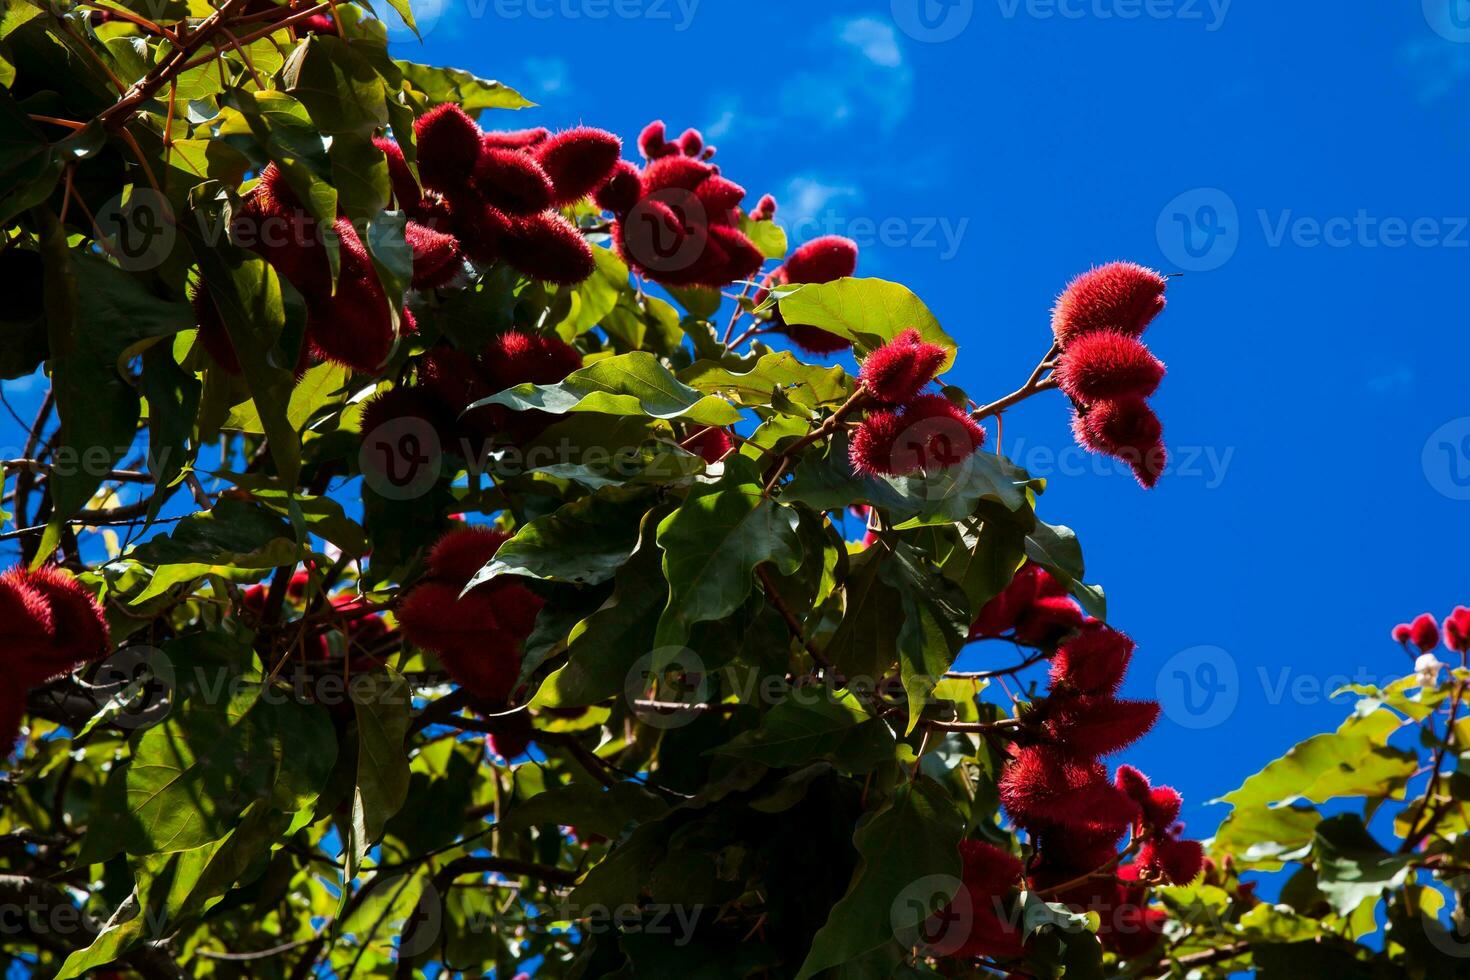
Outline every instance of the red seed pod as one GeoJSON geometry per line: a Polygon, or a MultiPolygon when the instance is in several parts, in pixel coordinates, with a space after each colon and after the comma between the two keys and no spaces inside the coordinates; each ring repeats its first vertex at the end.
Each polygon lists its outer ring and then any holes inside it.
{"type": "Polygon", "coordinates": [[[374,137],[373,144],[385,154],[393,197],[399,209],[412,213],[421,206],[423,194],[414,176],[398,143],[385,137],[374,137]]]}
{"type": "Polygon", "coordinates": [[[1165,373],[1165,367],[1138,338],[1112,331],[1103,330],[1080,335],[1067,348],[1055,373],[1059,386],[1074,401],[1085,405],[1100,401],[1133,397],[1146,398],[1156,391],[1165,373]]]}
{"type": "Polygon", "coordinates": [[[1440,642],[1440,633],[1438,624],[1434,616],[1428,613],[1423,613],[1414,619],[1409,626],[1409,640],[1422,652],[1426,653],[1436,648],[1440,642]]]}
{"type": "Polygon", "coordinates": [[[588,196],[608,181],[618,164],[622,146],[620,139],[611,133],[591,127],[578,127],[556,135],[538,146],[535,151],[536,158],[550,178],[554,189],[553,206],[560,207],[570,205],[588,196]]]}
{"type": "Polygon", "coordinates": [[[1444,620],[1444,634],[1446,646],[1451,650],[1462,654],[1470,651],[1470,608],[1459,606],[1444,620]]]}
{"type": "Polygon", "coordinates": [[[314,354],[320,358],[342,364],[364,373],[373,373],[382,367],[392,350],[396,336],[388,304],[367,251],[349,220],[341,216],[333,226],[340,243],[340,272],[335,293],[320,292],[306,295],[308,311],[307,338],[314,354]]]}
{"type": "Polygon", "coordinates": [[[719,173],[714,166],[681,156],[672,156],[651,161],[642,172],[643,194],[647,196],[670,190],[681,190],[693,193],[707,180],[719,173]]]}
{"type": "Polygon", "coordinates": [[[1053,312],[1053,330],[1057,342],[1065,348],[1080,336],[1100,330],[1110,330],[1134,336],[1140,335],[1165,306],[1166,277],[1135,263],[1115,262],[1091,270],[1074,279],[1059,298],[1053,312]]]}
{"type": "Polygon", "coordinates": [[[723,428],[712,426],[702,430],[683,444],[686,450],[703,458],[707,463],[712,464],[719,462],[730,452],[734,445],[730,436],[723,428]]]}
{"type": "Polygon", "coordinates": [[[533,149],[539,146],[552,135],[548,129],[541,127],[515,131],[493,131],[484,133],[482,139],[482,147],[487,148],[520,150],[524,151],[533,149]]]}
{"type": "Polygon", "coordinates": [[[518,711],[511,714],[491,719],[491,725],[495,730],[487,734],[487,743],[490,749],[501,758],[508,761],[518,758],[525,754],[535,736],[534,724],[528,712],[518,711]]]}
{"type": "Polygon", "coordinates": [[[1145,876],[1162,880],[1170,884],[1180,886],[1188,885],[1201,875],[1204,863],[1203,845],[1199,841],[1174,839],[1165,835],[1145,842],[1138,856],[1137,863],[1145,876]]]}
{"type": "Polygon", "coordinates": [[[1135,648],[1133,641],[1121,632],[1100,625],[1095,628],[1085,629],[1061,645],[1051,663],[1051,682],[1054,687],[1065,687],[1088,694],[1115,694],[1121,684],[1135,648]]]}
{"type": "Polygon", "coordinates": [[[1016,750],[999,783],[1000,800],[1016,825],[1028,828],[1040,826],[1066,827],[1094,832],[1124,828],[1132,824],[1137,814],[1137,805],[1107,781],[1102,765],[1091,761],[1079,761],[1048,746],[1031,746],[1016,750]]]}
{"type": "Polygon", "coordinates": [[[698,129],[689,128],[679,138],[679,149],[687,156],[697,158],[701,156],[705,147],[703,135],[698,129]]]}
{"type": "Polygon", "coordinates": [[[1002,905],[1021,878],[1022,863],[1009,853],[985,842],[964,840],[959,847],[962,862],[961,881],[963,893],[925,923],[922,931],[928,945],[952,959],[967,960],[981,957],[1011,959],[1024,954],[1024,925],[1017,918],[1002,914],[1002,905]]]}
{"type": "Polygon", "coordinates": [[[464,194],[443,205],[443,209],[449,216],[449,228],[458,240],[464,253],[475,263],[483,267],[500,260],[511,236],[511,219],[475,194],[464,194]]]}
{"type": "Polygon", "coordinates": [[[904,429],[903,419],[897,411],[880,410],[869,412],[861,424],[852,434],[849,450],[851,466],[858,475],[894,475],[893,446],[904,429]]]}
{"type": "Polygon", "coordinates": [[[414,124],[419,172],[426,186],[444,193],[465,187],[474,171],[482,151],[482,134],[477,123],[456,104],[445,103],[431,109],[416,119],[414,124]]]}
{"type": "Polygon", "coordinates": [[[551,178],[534,157],[519,151],[491,148],[482,152],[473,170],[475,187],[486,202],[509,216],[531,216],[550,208],[556,196],[551,178]]]}
{"type": "Polygon", "coordinates": [[[637,203],[642,190],[641,174],[637,167],[630,163],[619,160],[609,180],[595,193],[595,200],[598,206],[619,216],[626,215],[637,203]]]}
{"type": "Polygon", "coordinates": [[[920,472],[933,473],[959,464],[972,455],[983,445],[987,433],[966,411],[956,406],[941,394],[918,396],[904,405],[900,413],[902,428],[891,449],[890,458],[894,473],[902,474],[920,472]]]}
{"type": "Polygon", "coordinates": [[[1137,454],[1160,443],[1162,438],[1162,424],[1143,398],[1134,396],[1094,403],[1074,418],[1073,430],[1079,444],[1093,451],[1109,455],[1118,455],[1130,450],[1137,454]]]}
{"type": "Polygon", "coordinates": [[[484,356],[484,375],[493,389],[501,391],[523,383],[546,385],[558,383],[582,366],[582,356],[576,349],[556,338],[512,330],[498,335],[489,345],[484,356]]]}
{"type": "Polygon", "coordinates": [[[1023,645],[1037,647],[1051,647],[1085,625],[1084,617],[1076,602],[1069,597],[1044,597],[1037,599],[1020,613],[1015,626],[1014,639],[1023,645]]]}
{"type": "Polygon", "coordinates": [[[489,589],[477,589],[461,598],[458,587],[430,582],[415,587],[400,607],[398,619],[405,635],[414,645],[435,652],[454,681],[480,699],[502,700],[510,694],[521,665],[518,639],[500,627],[494,594],[489,589]]]}
{"type": "Polygon", "coordinates": [[[750,217],[756,221],[769,221],[774,220],[777,210],[777,202],[773,195],[767,194],[761,197],[755,209],[751,212],[750,217]]]}
{"type": "Polygon", "coordinates": [[[638,146],[641,154],[647,160],[652,160],[679,152],[677,148],[667,141],[665,123],[659,119],[647,125],[640,134],[638,141],[638,146]]]}
{"type": "Polygon", "coordinates": [[[595,270],[595,259],[590,247],[579,230],[559,214],[547,211],[530,217],[512,220],[507,233],[501,258],[521,272],[535,279],[560,285],[575,285],[588,279],[595,270]]]}
{"type": "Polygon", "coordinates": [[[873,351],[863,363],[859,379],[876,397],[885,402],[898,404],[910,401],[933,379],[946,358],[947,352],[943,347],[924,341],[918,331],[910,329],[902,332],[895,339],[873,351]]]}
{"type": "Polygon", "coordinates": [[[712,174],[700,183],[695,192],[708,212],[711,223],[734,225],[738,220],[738,214],[734,211],[747,194],[745,188],[718,174],[712,174]]]}
{"type": "MultiPolygon", "coordinates": [[[[403,423],[409,420],[416,420],[431,429],[443,447],[452,447],[455,434],[455,415],[445,410],[444,406],[430,391],[420,387],[397,387],[375,396],[364,404],[359,428],[366,442],[386,426],[403,423]]],[[[400,432],[412,431],[400,428],[400,432]]]]}
{"type": "Polygon", "coordinates": [[[787,260],[784,267],[787,281],[794,283],[813,284],[823,284],[851,276],[855,273],[858,259],[858,246],[853,240],[837,236],[824,236],[808,242],[796,250],[787,260]]]}
{"type": "Polygon", "coordinates": [[[7,595],[6,603],[19,611],[22,618],[6,625],[6,630],[18,641],[16,670],[27,684],[37,683],[69,672],[86,663],[101,659],[109,652],[109,630],[103,611],[94,598],[77,580],[56,566],[48,565],[34,570],[15,568],[0,577],[0,591],[7,595]],[[47,643],[36,642],[39,635],[47,636],[47,643]]]}
{"type": "Polygon", "coordinates": [[[1039,599],[1064,598],[1068,595],[1066,588],[1047,571],[1034,562],[1026,562],[1014,575],[1004,590],[985,604],[971,628],[970,639],[996,638],[1015,628],[1018,621],[1039,599]]]}
{"type": "Polygon", "coordinates": [[[432,548],[427,559],[428,571],[434,580],[463,588],[486,565],[492,560],[499,549],[512,535],[483,526],[466,526],[444,533],[432,548]]]}
{"type": "Polygon", "coordinates": [[[413,265],[412,288],[422,290],[435,288],[451,283],[462,270],[458,241],[451,235],[409,220],[405,228],[405,240],[412,253],[413,265]]]}
{"type": "Polygon", "coordinates": [[[5,652],[5,664],[21,681],[14,688],[23,696],[25,687],[48,679],[59,671],[53,652],[56,634],[56,627],[52,606],[44,595],[28,581],[27,574],[19,568],[0,576],[0,642],[5,652]]]}
{"type": "Polygon", "coordinates": [[[1158,702],[1148,701],[1117,700],[1110,695],[1052,695],[1042,709],[1046,717],[1045,728],[1051,738],[1066,751],[1083,757],[1094,758],[1110,755],[1134,743],[1149,731],[1156,722],[1161,710],[1158,702]]]}

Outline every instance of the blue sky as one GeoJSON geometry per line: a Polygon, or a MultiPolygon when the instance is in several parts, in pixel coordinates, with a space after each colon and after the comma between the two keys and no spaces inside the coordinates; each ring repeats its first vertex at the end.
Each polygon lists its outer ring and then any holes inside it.
{"type": "Polygon", "coordinates": [[[1074,454],[1062,398],[1037,398],[1007,417],[1004,450],[1051,480],[1042,515],[1076,528],[1117,623],[1141,643],[1129,691],[1165,700],[1167,717],[1127,758],[1186,793],[1193,832],[1209,833],[1224,809],[1203,806],[1301,738],[1336,725],[1348,710],[1322,694],[1356,673],[1380,679],[1407,673],[1408,660],[1386,637],[1391,626],[1426,608],[1439,614],[1470,598],[1458,558],[1467,543],[1467,496],[1450,465],[1470,471],[1463,375],[1465,308],[1455,297],[1470,258],[1470,196],[1465,189],[1470,30],[1434,4],[1351,4],[1328,13],[1309,5],[1188,0],[978,0],[918,9],[916,0],[807,4],[714,0],[484,0],[445,7],[424,41],[398,44],[399,57],[457,65],[516,86],[542,107],[481,120],[488,126],[597,124],[631,138],[652,118],[705,130],[727,175],[756,195],[773,191],[797,237],[845,232],[864,245],[859,273],[903,281],[923,297],[963,348],[952,378],[983,402],[1019,385],[1046,347],[1048,306],[1069,277],[1094,263],[1123,257],[1184,274],[1147,339],[1171,369],[1156,402],[1181,468],[1148,494],[1123,473],[1074,454]]]}
{"type": "MultiPolygon", "coordinates": [[[[1007,415],[1003,450],[1050,483],[1041,513],[1079,531],[1093,578],[1108,589],[1113,622],[1140,641],[1129,693],[1163,699],[1167,717],[1126,759],[1185,792],[1192,833],[1211,832],[1224,810],[1204,806],[1301,738],[1336,725],[1348,708],[1324,695],[1346,679],[1398,677],[1410,667],[1387,631],[1425,608],[1441,614],[1470,597],[1461,569],[1470,496],[1470,408],[1464,396],[1465,312],[1457,291],[1470,257],[1470,196],[1465,189],[1470,30],[1434,4],[1356,4],[1327,13],[1309,6],[1200,0],[886,0],[800,4],[725,0],[439,0],[418,4],[426,40],[397,43],[398,57],[465,68],[516,86],[541,107],[482,119],[487,126],[598,124],[630,139],[652,118],[705,130],[727,175],[756,194],[774,192],[795,238],[847,233],[863,246],[859,273],[902,281],[922,296],[963,349],[951,379],[985,402],[1019,385],[1048,345],[1048,307],[1069,277],[1095,263],[1123,257],[1184,274],[1147,339],[1171,370],[1155,402],[1179,467],[1148,494],[1123,471],[1074,452],[1063,398],[1045,395],[1007,415]]],[[[3,390],[28,415],[40,387],[23,379],[3,390]]]]}

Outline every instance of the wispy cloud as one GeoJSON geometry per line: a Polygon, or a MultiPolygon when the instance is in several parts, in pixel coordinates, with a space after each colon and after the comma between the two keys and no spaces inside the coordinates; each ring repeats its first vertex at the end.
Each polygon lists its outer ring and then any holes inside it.
{"type": "Polygon", "coordinates": [[[788,180],[783,192],[777,195],[779,205],[777,220],[784,228],[805,240],[830,231],[822,228],[824,222],[838,204],[856,204],[862,201],[862,193],[856,187],[827,183],[811,175],[798,175],[788,180]]]}
{"type": "Polygon", "coordinates": [[[1463,91],[1470,74],[1470,45],[1450,43],[1439,39],[1413,41],[1400,46],[1397,57],[1416,87],[1419,100],[1426,103],[1436,101],[1454,92],[1463,91]]]}
{"type": "Polygon", "coordinates": [[[1415,373],[1411,368],[1401,365],[1386,373],[1369,378],[1366,384],[1369,391],[1376,393],[1385,393],[1412,386],[1416,379],[1415,373]]]}
{"type": "Polygon", "coordinates": [[[542,100],[566,95],[572,90],[569,65],[564,59],[553,57],[546,58],[528,57],[522,61],[524,83],[521,87],[524,93],[535,99],[542,100]]]}

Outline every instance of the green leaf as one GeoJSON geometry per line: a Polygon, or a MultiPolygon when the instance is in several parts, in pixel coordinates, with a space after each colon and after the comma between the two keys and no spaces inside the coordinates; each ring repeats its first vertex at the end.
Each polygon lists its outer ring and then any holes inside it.
{"type": "Polygon", "coordinates": [[[870,351],[909,329],[916,329],[926,341],[943,346],[948,354],[939,372],[947,371],[954,363],[957,344],[942,328],[924,303],[906,287],[884,280],[847,278],[823,285],[805,285],[779,301],[781,315],[788,324],[815,326],[851,340],[865,351],[870,351]]]}
{"type": "Polygon", "coordinates": [[[288,92],[308,108],[312,120],[323,135],[331,137],[346,135],[369,139],[389,122],[386,106],[387,90],[383,79],[368,60],[357,54],[350,43],[333,35],[313,34],[291,57],[284,70],[283,78],[288,92]]]}
{"type": "MultiPolygon", "coordinates": [[[[284,176],[288,185],[310,213],[319,221],[330,224],[336,219],[338,208],[338,192],[331,182],[332,166],[322,135],[305,105],[284,92],[268,91],[253,93],[243,89],[234,89],[221,101],[239,114],[227,113],[220,131],[223,136],[238,133],[251,135],[284,176]]],[[[280,229],[262,229],[262,235],[268,230],[280,235],[280,229]]],[[[291,229],[290,233],[300,233],[300,229],[291,229]]]]}
{"type": "Polygon", "coordinates": [[[788,251],[788,238],[786,232],[782,226],[773,221],[755,221],[742,214],[739,224],[740,230],[754,242],[766,259],[783,259],[788,251]]]}
{"type": "Polygon", "coordinates": [[[1235,861],[1249,864],[1258,870],[1271,871],[1280,869],[1285,861],[1298,859],[1305,854],[1315,835],[1316,829],[1323,817],[1315,808],[1298,806],[1260,807],[1237,807],[1221,824],[1211,844],[1212,850],[1217,855],[1232,855],[1235,861]]]}
{"type": "Polygon", "coordinates": [[[575,826],[580,835],[596,834],[615,840],[620,838],[629,827],[657,820],[668,812],[668,806],[655,794],[630,782],[621,782],[609,787],[580,783],[549,790],[511,808],[499,823],[502,833],[545,825],[575,826]]]}
{"type": "Polygon", "coordinates": [[[967,610],[963,593],[934,569],[926,567],[922,556],[906,543],[896,542],[891,560],[882,564],[879,575],[899,596],[903,613],[898,638],[900,676],[907,696],[909,716],[908,733],[916,727],[935,687],[949,669],[965,643],[972,619],[967,610]]]}
{"type": "Polygon", "coordinates": [[[774,392],[779,391],[793,403],[809,410],[846,401],[853,391],[852,381],[840,366],[824,367],[804,364],[789,351],[763,355],[749,372],[737,373],[714,361],[701,360],[680,372],[680,380],[701,391],[726,398],[742,406],[765,406],[770,404],[774,392]]]}
{"type": "Polygon", "coordinates": [[[1317,886],[1339,915],[1348,915],[1369,899],[1376,900],[1384,891],[1398,888],[1408,879],[1416,855],[1389,853],[1373,838],[1356,814],[1342,814],[1324,820],[1317,826],[1313,848],[1317,871],[1317,886]]]}
{"type": "Polygon", "coordinates": [[[683,647],[694,624],[722,619],[740,607],[750,593],[756,567],[770,561],[781,574],[792,574],[802,561],[802,550],[797,533],[798,513],[774,502],[763,494],[760,472],[752,461],[736,455],[727,462],[725,476],[717,483],[696,489],[675,512],[664,519],[658,529],[658,544],[664,551],[664,575],[670,586],[669,601],[660,619],[654,643],[660,648],[683,647]]]}
{"type": "Polygon", "coordinates": [[[472,579],[467,589],[503,574],[583,585],[599,584],[613,578],[637,545],[640,521],[653,502],[646,492],[609,488],[561,507],[552,514],[535,520],[521,528],[497,552],[493,560],[472,579]]]}
{"type": "Polygon", "coordinates": [[[937,784],[924,777],[897,787],[891,800],[861,821],[852,841],[862,858],[845,895],[832,909],[826,923],[816,935],[796,980],[806,980],[894,942],[895,930],[915,930],[932,911],[902,901],[905,890],[928,876],[949,876],[957,881],[960,870],[959,845],[965,826],[952,801],[937,784]]]}
{"type": "Polygon", "coordinates": [[[347,847],[344,854],[350,879],[371,847],[380,839],[387,821],[403,806],[408,794],[410,773],[404,742],[411,720],[411,692],[405,678],[386,667],[382,673],[374,673],[370,685],[354,684],[353,701],[358,733],[357,763],[347,847]]]}
{"type": "Polygon", "coordinates": [[[747,759],[772,768],[788,768],[819,760],[826,760],[846,772],[862,774],[893,758],[896,745],[892,734],[885,723],[870,716],[856,696],[850,691],[832,692],[820,684],[811,687],[788,689],[782,700],[762,717],[759,727],[744,732],[712,751],[717,754],[747,759]]]}
{"type": "Polygon", "coordinates": [[[454,102],[472,116],[484,109],[518,109],[536,105],[514,90],[497,81],[483,79],[461,70],[428,66],[405,61],[395,61],[403,76],[413,87],[427,96],[431,104],[454,102]]]}
{"type": "Polygon", "coordinates": [[[199,406],[201,386],[194,374],[179,367],[170,344],[154,344],[143,355],[142,392],[148,404],[149,467],[158,489],[147,514],[150,521],[156,518],[168,495],[162,488],[171,487],[191,461],[189,447],[199,406]]]}
{"type": "Polygon", "coordinates": [[[625,263],[609,248],[592,246],[596,269],[592,276],[572,290],[572,306],[567,318],[558,325],[557,331],[562,340],[569,342],[599,324],[617,305],[621,296],[628,289],[629,271],[625,263]]]}
{"type": "Polygon", "coordinates": [[[301,555],[301,549],[289,524],[260,504],[224,497],[210,510],[191,515],[178,522],[169,533],[159,535],[133,548],[126,557],[158,571],[143,594],[133,600],[136,605],[160,594],[173,584],[210,574],[217,574],[232,578],[251,578],[261,570],[294,563],[301,555]]]}

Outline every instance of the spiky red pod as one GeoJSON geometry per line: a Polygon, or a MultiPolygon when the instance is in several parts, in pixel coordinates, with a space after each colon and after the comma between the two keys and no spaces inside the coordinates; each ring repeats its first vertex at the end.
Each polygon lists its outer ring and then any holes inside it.
{"type": "Polygon", "coordinates": [[[1422,652],[1426,653],[1434,649],[1439,645],[1441,637],[1438,623],[1434,616],[1428,613],[1422,613],[1409,624],[1408,631],[1409,641],[1422,652]]]}
{"type": "Polygon", "coordinates": [[[881,401],[900,405],[914,398],[935,376],[947,356],[946,350],[941,346],[924,341],[917,330],[910,329],[904,331],[891,341],[875,350],[864,360],[858,380],[881,401]]]}
{"type": "Polygon", "coordinates": [[[414,420],[428,426],[434,432],[443,448],[452,449],[456,430],[454,413],[446,410],[442,402],[427,390],[417,387],[400,386],[375,396],[364,404],[359,428],[365,440],[371,438],[374,433],[391,424],[414,420]]]}
{"type": "Polygon", "coordinates": [[[1148,895],[1146,889],[1136,884],[1139,879],[1139,865],[1126,863],[1117,869],[1116,876],[1123,882],[1108,887],[1109,895],[1104,901],[1091,907],[1087,911],[1098,911],[1100,916],[1099,938],[1106,949],[1125,959],[1143,957],[1160,944],[1168,917],[1163,910],[1148,907],[1148,895]]]}
{"type": "Polygon", "coordinates": [[[1163,432],[1161,422],[1143,398],[1135,396],[1094,403],[1074,418],[1073,429],[1079,443],[1090,450],[1109,455],[1119,455],[1127,451],[1139,454],[1161,442],[1163,432]]]}
{"type": "Polygon", "coordinates": [[[308,311],[307,338],[313,352],[320,358],[342,364],[364,373],[374,373],[384,364],[392,350],[396,335],[387,301],[368,253],[349,220],[341,216],[333,226],[340,243],[340,271],[336,291],[306,294],[308,311]]]}
{"type": "Polygon", "coordinates": [[[1455,652],[1462,653],[1470,652],[1470,608],[1459,606],[1444,620],[1444,634],[1446,646],[1455,652]]]}
{"type": "Polygon", "coordinates": [[[482,137],[482,147],[487,148],[521,150],[525,151],[539,146],[551,136],[550,130],[542,127],[513,131],[495,131],[485,132],[482,137]]]}
{"type": "Polygon", "coordinates": [[[601,208],[621,217],[625,215],[637,205],[642,189],[641,174],[637,167],[626,161],[619,160],[616,165],[613,172],[607,181],[594,195],[597,205],[601,208]]]}
{"type": "Polygon", "coordinates": [[[719,172],[716,167],[682,156],[669,156],[649,162],[642,172],[642,188],[645,196],[676,190],[681,190],[693,193],[707,180],[719,172]]]}
{"type": "Polygon", "coordinates": [[[1001,915],[1004,901],[1020,880],[1022,863],[1007,852],[985,842],[965,840],[958,846],[962,862],[961,883],[964,893],[963,902],[957,911],[958,898],[939,912],[924,925],[925,937],[936,937],[951,958],[967,960],[982,957],[1009,959],[1022,955],[1024,951],[1024,924],[1013,917],[1001,915]]]}
{"type": "Polygon", "coordinates": [[[374,137],[373,144],[385,155],[393,197],[399,209],[412,213],[422,205],[422,192],[407,162],[400,145],[395,141],[386,137],[374,137]]]}
{"type": "Polygon", "coordinates": [[[1055,377],[1063,391],[1076,402],[1086,405],[1099,401],[1132,397],[1146,398],[1156,391],[1166,371],[1165,365],[1137,338],[1113,331],[1101,330],[1078,336],[1066,349],[1056,370],[1055,377]]]}
{"type": "Polygon", "coordinates": [[[448,228],[460,242],[462,250],[472,261],[481,266],[487,266],[501,259],[511,236],[511,219],[474,193],[466,193],[444,204],[442,208],[449,216],[448,228]]]}
{"type": "Polygon", "coordinates": [[[693,454],[701,456],[707,463],[712,464],[719,462],[730,452],[734,445],[730,436],[723,428],[712,426],[704,429],[684,443],[684,448],[693,454]]]}
{"type": "Polygon", "coordinates": [[[904,405],[900,413],[902,428],[892,447],[891,458],[894,471],[901,474],[921,471],[931,473],[959,464],[979,450],[985,441],[986,431],[965,411],[956,406],[941,394],[918,396],[904,405]]]}
{"type": "Polygon", "coordinates": [[[462,687],[481,699],[502,700],[509,695],[519,671],[520,655],[517,638],[499,625],[493,592],[487,589],[477,589],[461,597],[457,586],[428,582],[415,587],[399,609],[398,619],[405,636],[415,645],[436,653],[452,678],[462,687]]]}
{"type": "Polygon", "coordinates": [[[1037,600],[1047,598],[1063,598],[1067,596],[1067,589],[1048,572],[1035,562],[1026,562],[1014,575],[1004,590],[986,603],[972,625],[970,639],[996,638],[1013,629],[1019,619],[1037,600]]]}
{"type": "Polygon", "coordinates": [[[551,178],[535,158],[519,151],[491,148],[482,153],[473,169],[474,185],[486,202],[510,216],[531,216],[551,207],[555,194],[551,178]]]}
{"type": "Polygon", "coordinates": [[[190,297],[198,328],[198,339],[215,363],[231,375],[240,375],[241,366],[231,338],[205,283],[202,280],[190,289],[190,297]]]}
{"type": "Polygon", "coordinates": [[[1158,273],[1135,263],[1115,262],[1091,270],[1075,278],[1058,299],[1053,312],[1053,329],[1056,340],[1065,348],[1080,336],[1100,330],[1111,330],[1135,336],[1140,335],[1165,306],[1167,279],[1158,273]]]}
{"type": "Polygon", "coordinates": [[[1203,846],[1199,841],[1182,840],[1167,836],[1146,840],[1139,853],[1137,863],[1144,876],[1179,886],[1189,885],[1202,873],[1204,861],[1203,846]]]}
{"type": "Polygon", "coordinates": [[[705,148],[704,137],[700,131],[690,127],[680,137],[678,145],[680,150],[687,156],[697,158],[701,156],[705,148]]]}
{"type": "Polygon", "coordinates": [[[765,194],[759,200],[756,207],[750,214],[751,219],[757,221],[769,221],[774,220],[778,207],[776,199],[770,194],[765,194]]]}
{"type": "Polygon", "coordinates": [[[485,352],[483,369],[485,378],[497,392],[524,383],[546,385],[558,383],[582,366],[582,355],[574,348],[557,338],[511,330],[499,335],[491,341],[485,352]]]}
{"type": "Polygon", "coordinates": [[[1147,800],[1142,803],[1144,821],[1146,826],[1160,832],[1174,825],[1178,818],[1182,809],[1182,796],[1170,786],[1152,788],[1147,800]]]}
{"type": "Polygon", "coordinates": [[[1015,640],[1022,645],[1048,649],[1085,625],[1084,615],[1074,600],[1069,597],[1047,597],[1037,599],[1019,614],[1013,634],[1015,640]]]}
{"type": "Polygon", "coordinates": [[[74,578],[53,564],[33,570],[16,567],[0,577],[0,592],[6,596],[7,612],[18,612],[20,618],[5,625],[6,632],[18,643],[13,649],[16,673],[28,684],[34,684],[69,672],[86,663],[100,659],[109,652],[109,631],[104,613],[92,595],[74,578]]]}
{"type": "Polygon", "coordinates": [[[583,126],[560,133],[536,147],[535,156],[551,180],[554,189],[553,206],[564,207],[585,198],[607,182],[617,166],[622,147],[621,140],[610,132],[583,126]]]}
{"type": "Polygon", "coordinates": [[[487,744],[494,753],[506,761],[513,760],[525,754],[535,736],[534,724],[528,712],[518,711],[511,714],[491,719],[491,725],[495,730],[487,734],[487,744]]]}
{"type": "Polygon", "coordinates": [[[535,279],[559,285],[575,285],[588,279],[595,270],[595,259],[591,248],[579,230],[559,214],[547,211],[525,218],[512,220],[506,236],[501,258],[521,272],[535,279]]]}
{"type": "Polygon", "coordinates": [[[482,150],[482,133],[477,123],[456,104],[445,103],[431,109],[414,121],[419,172],[425,186],[447,193],[465,186],[474,172],[482,150]]]}
{"type": "Polygon", "coordinates": [[[300,34],[320,34],[331,35],[336,33],[336,23],[330,14],[324,12],[307,16],[294,24],[296,31],[300,34]]]}
{"type": "Polygon", "coordinates": [[[735,210],[747,194],[744,187],[718,174],[712,174],[700,183],[695,192],[707,211],[711,224],[735,225],[738,220],[738,214],[735,210]]]}
{"type": "Polygon", "coordinates": [[[1110,755],[1134,743],[1149,731],[1157,721],[1161,708],[1157,702],[1147,701],[1118,700],[1110,696],[1074,695],[1064,696],[1052,695],[1042,709],[1046,718],[1044,727],[1054,742],[1070,753],[1089,758],[1097,758],[1110,755]]]}
{"type": "Polygon", "coordinates": [[[1124,634],[1099,624],[1096,628],[1085,629],[1061,645],[1052,659],[1050,676],[1053,687],[1065,687],[1088,694],[1115,694],[1121,684],[1135,648],[1134,642],[1124,634]]]}
{"type": "MultiPolygon", "coordinates": [[[[712,224],[707,230],[707,247],[691,269],[688,280],[696,285],[718,288],[734,283],[752,280],[758,273],[764,261],[764,256],[750,239],[736,228],[712,224]]],[[[663,281],[673,283],[666,277],[663,281]]]]}
{"type": "Polygon", "coordinates": [[[273,162],[262,170],[259,179],[232,223],[233,236],[239,243],[262,257],[283,277],[304,294],[330,287],[330,270],[324,250],[319,222],[305,211],[278,167],[273,162]]]}
{"type": "Polygon", "coordinates": [[[818,356],[829,356],[850,349],[852,345],[851,341],[836,334],[813,326],[784,324],[779,331],[792,340],[800,348],[807,353],[818,356]]]}
{"type": "Polygon", "coordinates": [[[1130,826],[1138,814],[1136,805],[1108,781],[1101,763],[1081,761],[1043,745],[1016,749],[999,782],[1000,800],[1015,823],[1026,828],[1049,826],[1073,828],[1094,832],[1114,830],[1130,826]]]}
{"type": "Polygon", "coordinates": [[[904,429],[904,421],[897,411],[879,410],[868,412],[861,424],[852,434],[849,449],[851,466],[857,474],[866,476],[895,474],[892,448],[904,429]]]}
{"type": "Polygon", "coordinates": [[[449,234],[412,221],[408,221],[405,228],[405,240],[412,253],[413,267],[412,288],[422,290],[443,286],[454,280],[461,270],[458,240],[449,234]]]}
{"type": "Polygon", "coordinates": [[[440,537],[430,551],[426,562],[431,577],[438,581],[463,588],[486,565],[492,560],[499,549],[512,535],[485,526],[466,526],[451,530],[440,537]]]}
{"type": "Polygon", "coordinates": [[[661,120],[655,120],[646,126],[639,135],[638,142],[639,151],[646,160],[652,160],[663,157],[679,152],[678,148],[667,141],[665,122],[661,120]]]}
{"type": "Polygon", "coordinates": [[[806,243],[791,254],[784,266],[787,280],[792,283],[813,284],[823,284],[851,276],[855,273],[858,259],[858,245],[850,239],[839,236],[823,236],[806,243]]]}

